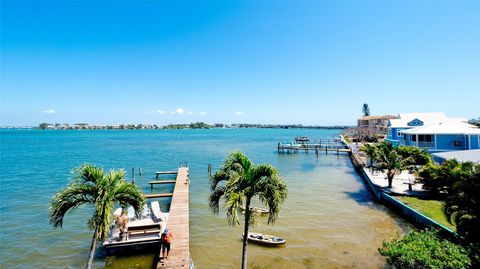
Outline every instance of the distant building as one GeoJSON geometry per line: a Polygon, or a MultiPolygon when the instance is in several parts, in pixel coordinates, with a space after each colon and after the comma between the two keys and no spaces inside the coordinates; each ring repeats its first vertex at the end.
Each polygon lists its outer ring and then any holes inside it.
{"type": "Polygon", "coordinates": [[[357,127],[360,128],[373,128],[377,130],[377,132],[382,133],[387,133],[387,129],[388,123],[390,119],[396,119],[397,117],[398,116],[390,115],[380,115],[376,116],[364,116],[358,119],[357,122],[357,127]]]}
{"type": "Polygon", "coordinates": [[[394,144],[413,146],[431,151],[446,151],[480,149],[480,129],[474,125],[468,124],[466,118],[449,118],[443,113],[405,113],[399,114],[399,118],[390,120],[388,126],[388,135],[387,140],[394,144]]]}

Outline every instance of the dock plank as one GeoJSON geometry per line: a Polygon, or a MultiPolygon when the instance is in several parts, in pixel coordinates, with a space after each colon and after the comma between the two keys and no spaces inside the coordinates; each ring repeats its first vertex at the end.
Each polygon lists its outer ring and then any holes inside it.
{"type": "Polygon", "coordinates": [[[157,171],[156,173],[155,171],[156,177],[157,180],[159,177],[159,175],[167,175],[174,174],[178,174],[178,171],[157,171]]]}
{"type": "Polygon", "coordinates": [[[168,197],[172,197],[173,195],[173,193],[159,193],[155,194],[156,193],[152,194],[145,194],[145,198],[155,198],[168,197]]]}
{"type": "Polygon", "coordinates": [[[175,180],[160,180],[156,181],[151,181],[147,183],[149,184],[169,184],[174,183],[177,181],[175,180]]]}

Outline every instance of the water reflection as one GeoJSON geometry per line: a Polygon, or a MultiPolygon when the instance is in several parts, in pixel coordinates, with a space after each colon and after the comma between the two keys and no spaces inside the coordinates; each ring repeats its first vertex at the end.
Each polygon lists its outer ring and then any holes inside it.
{"type": "Polygon", "coordinates": [[[152,269],[156,268],[159,260],[160,248],[159,244],[154,246],[138,247],[129,247],[123,248],[109,254],[106,259],[105,266],[106,269],[130,269],[134,268],[139,269],[152,269]]]}

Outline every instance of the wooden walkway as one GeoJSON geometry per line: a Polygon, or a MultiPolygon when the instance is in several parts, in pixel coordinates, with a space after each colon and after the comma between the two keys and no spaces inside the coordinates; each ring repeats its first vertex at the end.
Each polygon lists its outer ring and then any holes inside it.
{"type": "Polygon", "coordinates": [[[162,261],[158,263],[157,269],[176,268],[189,268],[190,261],[189,246],[189,167],[179,167],[171,204],[169,214],[167,227],[172,232],[173,238],[170,254],[163,266],[162,261]]]}

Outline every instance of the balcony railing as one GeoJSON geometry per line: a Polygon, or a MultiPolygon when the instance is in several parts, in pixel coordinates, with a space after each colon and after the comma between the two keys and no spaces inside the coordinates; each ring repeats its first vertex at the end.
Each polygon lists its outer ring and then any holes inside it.
{"type": "Polygon", "coordinates": [[[405,145],[406,144],[408,146],[415,146],[421,148],[435,148],[435,142],[418,142],[418,145],[416,141],[406,141],[405,145]]]}
{"type": "Polygon", "coordinates": [[[435,142],[418,142],[418,147],[421,148],[435,148],[435,142]]]}

